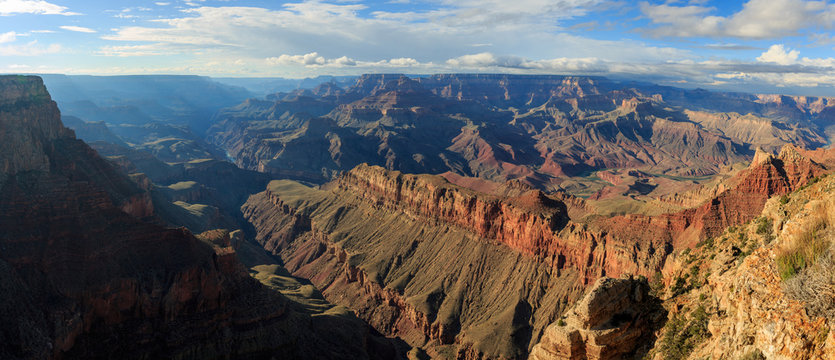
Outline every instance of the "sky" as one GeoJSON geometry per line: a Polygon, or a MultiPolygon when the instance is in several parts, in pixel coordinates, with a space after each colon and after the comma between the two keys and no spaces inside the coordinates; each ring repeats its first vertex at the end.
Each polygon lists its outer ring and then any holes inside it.
{"type": "Polygon", "coordinates": [[[599,0],[319,0],[313,1],[223,0],[95,1],[87,0],[0,0],[0,73],[53,73],[107,75],[140,74],[191,74],[218,77],[278,77],[293,78],[385,72],[415,74],[469,72],[594,75],[641,80],[676,86],[741,91],[835,96],[835,2],[796,0],[689,0],[643,1],[599,0]]]}

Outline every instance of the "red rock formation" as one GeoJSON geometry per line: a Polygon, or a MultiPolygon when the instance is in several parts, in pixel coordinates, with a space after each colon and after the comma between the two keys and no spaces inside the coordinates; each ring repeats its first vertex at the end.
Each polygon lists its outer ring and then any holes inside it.
{"type": "MultiPolygon", "coordinates": [[[[252,221],[259,233],[257,239],[269,250],[282,256],[293,274],[309,278],[336,302],[352,308],[364,319],[386,334],[402,336],[412,343],[434,340],[441,344],[454,344],[463,358],[486,356],[477,348],[469,345],[468,335],[447,319],[434,318],[437,309],[416,308],[409,295],[400,290],[414,275],[398,280],[381,278],[381,272],[397,272],[421,241],[439,241],[432,236],[403,235],[392,229],[374,230],[377,220],[393,224],[433,224],[442,229],[451,227],[460,229],[478,242],[495,243],[524,255],[525,260],[544,265],[557,273],[577,274],[575,285],[584,288],[602,276],[617,277],[628,274],[651,276],[664,265],[668,255],[678,249],[693,245],[696,240],[732,225],[740,224],[756,216],[769,196],[800,186],[824,170],[814,163],[797,156],[789,147],[778,157],[757,156],[759,161],[733,179],[734,187],[701,206],[676,213],[657,216],[620,216],[583,225],[569,221],[564,203],[538,191],[520,187],[508,190],[512,185],[493,187],[493,196],[453,185],[440,176],[404,174],[373,166],[361,165],[318,190],[278,182],[263,193],[252,197],[244,208],[244,216],[252,221]],[[395,252],[407,252],[388,258],[380,253],[397,241],[392,236],[416,237],[413,243],[397,245],[395,252]],[[342,218],[358,211],[376,220],[357,219],[355,214],[349,221],[342,218]],[[346,238],[353,244],[346,248],[346,238]]],[[[433,268],[437,277],[459,277],[453,268],[433,268]]],[[[478,276],[467,285],[477,288],[490,281],[478,276]]],[[[429,265],[412,263],[409,272],[424,271],[429,265]]],[[[531,311],[543,311],[539,304],[531,311]]]]}
{"type": "Polygon", "coordinates": [[[600,224],[602,228],[623,238],[637,241],[647,238],[647,233],[652,233],[670,241],[674,248],[692,247],[700,238],[716,236],[728,227],[738,225],[751,220],[760,214],[767,199],[771,196],[785,194],[802,186],[813,178],[824,174],[825,168],[804,156],[793,145],[785,145],[777,157],[759,151],[749,168],[741,172],[728,181],[730,188],[700,206],[675,213],[655,216],[631,215],[619,216],[604,220],[600,224]]]}
{"type": "Polygon", "coordinates": [[[506,199],[502,199],[469,191],[452,185],[438,177],[426,177],[390,172],[379,167],[361,165],[340,178],[330,186],[380,205],[401,211],[413,216],[419,216],[458,225],[481,237],[498,241],[527,254],[534,255],[547,255],[555,233],[559,232],[568,221],[566,206],[559,201],[548,197],[538,190],[531,190],[517,197],[506,199]]]}

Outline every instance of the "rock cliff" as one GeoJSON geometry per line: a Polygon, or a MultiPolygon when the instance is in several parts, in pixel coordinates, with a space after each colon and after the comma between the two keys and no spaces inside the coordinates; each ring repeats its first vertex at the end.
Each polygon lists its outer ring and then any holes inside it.
{"type": "MultiPolygon", "coordinates": [[[[239,357],[262,358],[279,357],[344,358],[369,357],[376,353],[370,332],[359,323],[326,316],[319,318],[332,325],[320,331],[311,331],[317,321],[288,307],[288,298],[259,284],[242,268],[229,241],[203,241],[187,230],[165,228],[142,220],[152,209],[146,193],[61,125],[60,115],[38,77],[0,76],[0,144],[18,146],[17,151],[2,151],[5,181],[0,185],[0,284],[4,296],[0,297],[0,357],[12,359],[107,358],[220,358],[239,357]]],[[[381,357],[391,356],[381,344],[381,357]]]]}
{"type": "Polygon", "coordinates": [[[293,274],[311,279],[329,300],[356,310],[358,315],[385,334],[399,337],[436,356],[451,351],[465,358],[499,358],[526,355],[565,310],[564,301],[570,302],[601,277],[618,277],[631,274],[653,277],[662,269],[664,276],[671,277],[680,252],[737,225],[753,220],[762,210],[769,197],[801,188],[826,170],[789,145],[777,156],[760,153],[756,162],[727,181],[728,188],[698,207],[656,216],[630,215],[596,219],[584,224],[569,220],[567,207],[559,196],[550,196],[528,187],[472,185],[491,190],[490,195],[455,185],[440,176],[406,174],[363,164],[316,190],[290,181],[273,181],[264,192],[251,197],[242,210],[257,232],[256,239],[269,251],[282,257],[293,274]],[[488,310],[493,314],[515,313],[513,321],[501,318],[486,324],[474,309],[488,310]],[[485,332],[507,333],[507,342],[487,344],[485,332]],[[500,301],[495,297],[509,291],[520,296],[500,301]],[[541,284],[532,287],[522,282],[541,284]]]}
{"type": "MultiPolygon", "coordinates": [[[[347,177],[330,185],[330,190],[317,190],[289,181],[273,181],[265,192],[252,196],[243,208],[244,214],[257,231],[256,239],[267,249],[280,256],[293,275],[310,279],[330,301],[348,307],[382,333],[399,337],[431,356],[471,358],[522,358],[546,326],[556,319],[566,302],[576,298],[583,287],[574,266],[564,265],[559,269],[552,261],[529,255],[504,243],[524,245],[523,239],[474,219],[470,221],[462,217],[490,216],[497,222],[549,227],[545,213],[561,217],[562,208],[536,204],[502,205],[484,194],[475,194],[453,186],[440,177],[402,175],[402,184],[424,185],[435,182],[437,196],[444,190],[448,195],[434,199],[431,191],[423,193],[433,202],[422,205],[416,198],[412,205],[401,204],[372,188],[358,196],[352,192],[365,186],[347,177]],[[443,207],[443,216],[429,207],[443,207]]],[[[380,186],[393,186],[398,183],[393,174],[380,168],[361,168],[357,171],[377,172],[381,177],[369,180],[380,186]]],[[[405,186],[400,193],[404,202],[411,196],[423,196],[417,187],[411,194],[405,186]]]]}
{"type": "Polygon", "coordinates": [[[529,360],[551,360],[620,359],[637,356],[636,352],[649,350],[646,345],[654,340],[654,331],[663,321],[665,314],[659,300],[649,295],[649,286],[645,279],[641,280],[628,278],[619,279],[600,278],[583,298],[556,323],[548,327],[539,343],[532,349],[529,360]]]}
{"type": "Polygon", "coordinates": [[[758,359],[831,359],[835,343],[832,331],[832,276],[832,234],[830,225],[835,218],[832,196],[835,186],[832,175],[825,175],[784,196],[771,198],[755,221],[728,228],[714,237],[701,242],[690,251],[682,252],[670,265],[670,286],[665,289],[660,283],[656,287],[665,299],[664,305],[671,313],[670,319],[661,330],[649,357],[655,359],[745,358],[758,359]],[[798,263],[792,263],[790,259],[804,259],[798,263]]]}

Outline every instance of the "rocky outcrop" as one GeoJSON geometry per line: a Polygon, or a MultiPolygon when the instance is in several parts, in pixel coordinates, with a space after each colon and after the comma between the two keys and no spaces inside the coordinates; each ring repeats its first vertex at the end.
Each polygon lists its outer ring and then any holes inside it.
{"type": "Polygon", "coordinates": [[[617,279],[609,278],[601,278],[593,285],[585,296],[557,322],[548,327],[539,343],[532,349],[529,360],[550,360],[621,359],[634,356],[639,347],[644,345],[654,337],[654,329],[665,317],[659,301],[648,294],[649,286],[645,279],[641,280],[628,278],[617,279]]]}
{"type": "Polygon", "coordinates": [[[486,346],[479,334],[530,325],[532,339],[538,339],[561,311],[547,306],[590,286],[599,278],[636,274],[652,277],[661,269],[669,274],[668,257],[722,231],[725,227],[742,224],[757,216],[768,197],[802,186],[823,169],[789,149],[779,157],[759,155],[760,160],[733,178],[734,187],[696,208],[655,216],[631,215],[600,219],[582,225],[567,218],[567,208],[562,201],[525,186],[504,185],[488,186],[492,195],[453,185],[441,176],[406,174],[364,164],[316,190],[290,181],[273,181],[265,192],[251,197],[242,210],[258,233],[256,239],[270,252],[282,257],[293,274],[311,279],[328,299],[351,308],[382,333],[399,336],[417,347],[427,341],[433,345],[425,345],[429,354],[451,345],[462,358],[495,357],[524,354],[535,342],[486,346]],[[509,321],[499,320],[493,325],[482,323],[463,308],[490,308],[492,314],[521,313],[528,305],[533,316],[509,321]],[[525,287],[516,300],[490,300],[520,285],[519,280],[547,284],[552,288],[525,287]],[[525,272],[506,274],[508,261],[538,271],[534,274],[525,272]],[[512,279],[499,285],[490,279],[512,279]]]}
{"type": "Polygon", "coordinates": [[[722,188],[727,188],[698,206],[673,213],[653,216],[638,215],[634,214],[614,217],[597,222],[598,226],[624,240],[639,241],[646,238],[647,233],[662,238],[674,248],[681,249],[694,246],[701,239],[715,236],[731,226],[735,226],[750,221],[760,214],[766,202],[771,196],[785,194],[799,188],[826,171],[824,167],[804,156],[793,145],[785,145],[777,157],[764,152],[758,152],[754,162],[747,168],[726,181],[722,188]]]}
{"type": "Polygon", "coordinates": [[[672,287],[665,292],[665,306],[671,313],[670,320],[659,332],[659,338],[648,355],[651,359],[700,359],[704,358],[725,359],[830,359],[835,348],[835,338],[832,331],[832,247],[830,225],[835,218],[835,203],[831,200],[835,182],[831,173],[784,196],[768,200],[759,218],[752,222],[729,228],[677,257],[668,264],[672,287]],[[786,260],[803,258],[798,268],[787,271],[786,260]]]}
{"type": "Polygon", "coordinates": [[[0,144],[17,143],[16,136],[23,136],[25,152],[4,153],[6,181],[0,185],[0,284],[4,296],[0,297],[0,358],[16,359],[111,358],[145,359],[150,358],[228,358],[233,357],[342,358],[371,357],[368,328],[336,320],[331,328],[312,332],[311,319],[289,308],[285,296],[259,285],[242,267],[228,241],[202,241],[183,228],[167,228],[140,220],[153,209],[136,195],[148,194],[63,127],[57,110],[37,77],[0,77],[0,94],[4,94],[0,132],[0,144]],[[348,337],[351,341],[340,345],[348,337]]]}
{"type": "MultiPolygon", "coordinates": [[[[348,307],[382,333],[401,338],[432,356],[459,356],[466,359],[524,357],[544,328],[563,310],[563,301],[575,298],[583,286],[574,267],[567,265],[560,271],[550,261],[527,255],[495,240],[477,235],[473,229],[445,219],[432,219],[405,205],[398,208],[371,200],[372,193],[359,197],[336,185],[330,190],[317,190],[289,181],[273,181],[265,192],[252,196],[243,208],[244,215],[257,231],[256,240],[281,258],[294,275],[310,279],[329,301],[348,307]]],[[[439,177],[429,176],[416,182],[432,181],[447,187],[449,192],[462,191],[439,177]]]]}
{"type": "Polygon", "coordinates": [[[375,204],[416,216],[457,225],[483,238],[497,241],[529,255],[545,255],[555,241],[554,237],[569,221],[565,204],[537,190],[530,190],[518,196],[509,198],[499,198],[477,193],[451,184],[441,178],[404,174],[362,164],[327,187],[362,198],[375,204]]]}
{"type": "Polygon", "coordinates": [[[50,168],[49,160],[43,149],[49,141],[64,137],[73,137],[72,131],[64,128],[60,121],[60,117],[56,103],[52,101],[40,78],[23,76],[0,76],[0,128],[3,129],[0,145],[0,186],[6,177],[23,171],[34,170],[46,171],[50,168]]]}

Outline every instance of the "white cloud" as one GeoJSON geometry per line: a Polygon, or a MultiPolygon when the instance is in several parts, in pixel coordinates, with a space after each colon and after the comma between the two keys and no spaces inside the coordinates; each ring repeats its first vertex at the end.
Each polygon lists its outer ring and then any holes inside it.
{"type": "Polygon", "coordinates": [[[651,29],[647,32],[657,36],[688,37],[728,37],[752,39],[762,39],[797,35],[803,30],[812,27],[832,27],[832,20],[835,20],[835,8],[822,1],[792,0],[748,0],[741,10],[729,16],[709,15],[717,9],[698,5],[677,6],[668,4],[653,5],[648,2],[641,2],[640,8],[644,15],[659,26],[651,29]]]}
{"type": "Polygon", "coordinates": [[[0,0],[0,16],[6,16],[18,14],[35,14],[58,15],[80,15],[77,13],[67,11],[67,7],[57,5],[41,0],[0,0]]]}
{"type": "Polygon", "coordinates": [[[785,46],[781,44],[777,44],[771,46],[767,51],[763,53],[758,57],[756,59],[761,62],[769,62],[778,64],[783,65],[788,65],[796,63],[799,55],[799,51],[795,50],[786,51],[785,46]]]}
{"type": "Polygon", "coordinates": [[[200,51],[216,57],[261,59],[274,57],[278,54],[308,54],[315,51],[322,57],[333,59],[343,56],[356,60],[371,62],[380,59],[412,58],[420,61],[441,63],[452,57],[468,55],[474,44],[486,44],[505,53],[518,54],[533,58],[588,57],[619,59],[626,61],[676,59],[692,57],[690,51],[648,46],[632,40],[604,41],[558,32],[556,21],[587,12],[599,0],[568,0],[555,2],[548,0],[520,0],[513,3],[496,0],[484,2],[472,0],[458,1],[445,0],[439,2],[436,9],[419,12],[375,13],[370,18],[360,13],[367,10],[366,5],[355,3],[303,2],[286,4],[279,10],[248,7],[201,7],[185,9],[181,17],[155,20],[153,26],[127,26],[104,36],[105,40],[125,42],[129,45],[150,44],[160,53],[189,54],[200,51]]]}
{"type": "Polygon", "coordinates": [[[59,26],[59,28],[69,31],[85,33],[96,33],[96,31],[92,29],[84,27],[76,26],[59,26]]]}
{"type": "Polygon", "coordinates": [[[62,51],[63,49],[59,44],[51,44],[45,47],[41,46],[35,40],[28,43],[20,45],[14,45],[0,46],[0,56],[38,56],[57,53],[62,51]]]}
{"type": "Polygon", "coordinates": [[[317,52],[314,52],[303,55],[288,55],[284,54],[277,57],[271,57],[266,59],[267,63],[274,65],[324,65],[326,62],[325,57],[319,56],[317,52]]]}
{"type": "Polygon", "coordinates": [[[144,44],[142,45],[112,46],[105,46],[100,49],[99,54],[105,56],[127,57],[140,56],[151,56],[164,55],[155,44],[144,44]]]}
{"type": "Polygon", "coordinates": [[[0,33],[0,43],[5,43],[12,42],[16,40],[17,36],[16,32],[12,31],[4,33],[0,33]]]}
{"type": "Polygon", "coordinates": [[[410,58],[394,58],[396,59],[392,59],[388,60],[388,64],[398,67],[407,67],[416,66],[420,64],[416,59],[410,58]]]}
{"type": "Polygon", "coordinates": [[[294,66],[323,66],[340,67],[353,66],[358,65],[356,61],[346,56],[332,59],[327,59],[315,52],[304,54],[305,55],[288,55],[284,54],[277,57],[266,58],[265,61],[271,65],[294,66]]]}
{"type": "Polygon", "coordinates": [[[603,61],[597,58],[560,58],[537,60],[532,60],[514,56],[496,56],[491,53],[484,52],[478,54],[466,55],[447,60],[446,63],[454,68],[481,69],[510,69],[529,70],[536,73],[540,72],[573,73],[592,73],[605,72],[610,70],[608,65],[603,61]]]}

